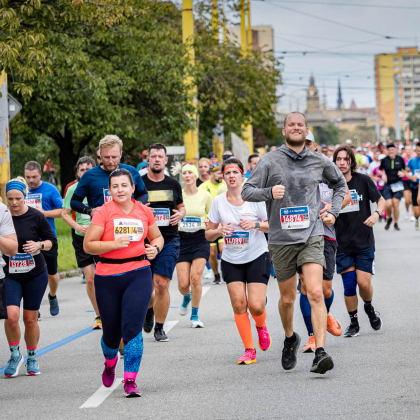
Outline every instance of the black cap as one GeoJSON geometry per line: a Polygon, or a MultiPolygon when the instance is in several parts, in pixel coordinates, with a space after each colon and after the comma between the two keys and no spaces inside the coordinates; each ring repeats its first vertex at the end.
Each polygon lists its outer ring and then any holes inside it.
{"type": "Polygon", "coordinates": [[[209,154],[208,157],[208,158],[212,158],[216,157],[217,159],[217,154],[213,152],[209,154]]]}
{"type": "Polygon", "coordinates": [[[387,149],[394,147],[395,148],[396,147],[394,143],[390,143],[388,144],[387,145],[387,149]]]}

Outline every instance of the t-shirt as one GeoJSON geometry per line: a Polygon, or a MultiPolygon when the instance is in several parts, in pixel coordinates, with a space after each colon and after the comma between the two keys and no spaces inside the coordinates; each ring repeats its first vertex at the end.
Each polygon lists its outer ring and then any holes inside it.
{"type": "Polygon", "coordinates": [[[210,210],[213,200],[210,194],[206,191],[198,189],[198,192],[194,195],[186,195],[183,189],[182,191],[183,199],[186,211],[186,216],[180,221],[179,231],[190,232],[194,231],[195,225],[198,229],[206,229],[204,221],[206,217],[210,210]],[[192,219],[187,218],[201,218],[201,226],[202,227],[198,228],[197,223],[192,219]],[[187,223],[186,229],[182,228],[184,223],[187,223]]]}
{"type": "MultiPolygon", "coordinates": [[[[123,259],[135,257],[145,254],[145,248],[144,241],[147,236],[149,227],[155,224],[153,213],[149,208],[138,202],[132,199],[134,206],[132,210],[129,214],[124,213],[116,203],[112,201],[102,206],[94,215],[91,223],[105,229],[100,241],[114,241],[122,235],[128,234],[133,235],[133,239],[130,243],[128,247],[111,251],[104,254],[100,254],[101,257],[116,259],[123,259]]],[[[148,260],[140,261],[128,262],[121,264],[108,264],[100,262],[96,265],[95,272],[98,275],[106,276],[122,274],[151,265],[148,260]]]]}
{"type": "Polygon", "coordinates": [[[380,178],[379,181],[375,182],[376,185],[378,190],[381,191],[383,190],[384,182],[381,177],[380,177],[378,173],[379,171],[379,166],[375,167],[372,174],[373,175],[376,177],[380,178]]]}
{"type": "Polygon", "coordinates": [[[211,179],[209,179],[201,184],[199,187],[199,188],[208,192],[209,192],[213,199],[217,196],[218,190],[218,189],[224,182],[223,180],[222,183],[213,184],[211,181],[211,179]]]}
{"type": "Polygon", "coordinates": [[[150,207],[158,210],[154,212],[156,220],[165,242],[166,243],[179,236],[177,224],[174,226],[170,225],[170,217],[175,213],[171,210],[176,210],[177,206],[183,203],[182,190],[180,183],[176,180],[166,175],[162,181],[156,182],[150,180],[146,174],[142,178],[148,191],[150,207]]]}
{"type": "Polygon", "coordinates": [[[375,246],[373,228],[363,224],[371,215],[370,202],[376,202],[382,197],[372,179],[365,174],[354,173],[351,180],[347,184],[352,196],[352,202],[345,208],[341,210],[340,214],[335,223],[337,242],[338,240],[338,248],[337,253],[352,252],[361,250],[375,246]]]}
{"type": "MultiPolygon", "coordinates": [[[[99,207],[112,200],[109,191],[109,178],[110,172],[106,171],[99,165],[85,172],[80,180],[74,193],[74,195],[80,198],[80,201],[86,197],[89,207],[94,208],[99,207]]],[[[147,193],[143,181],[135,168],[129,165],[121,164],[120,163],[119,168],[128,170],[132,175],[135,186],[134,198],[136,198],[147,193]]]]}
{"type": "MultiPolygon", "coordinates": [[[[70,202],[78,183],[77,182],[69,187],[65,196],[63,207],[66,209],[71,210],[70,202]]],[[[89,215],[83,214],[76,212],[76,223],[77,223],[82,226],[89,226],[90,224],[91,218],[89,215]]],[[[75,234],[84,237],[81,233],[76,230],[75,229],[75,234]]],[[[84,204],[87,205],[87,200],[86,197],[83,201],[84,204]]]]}
{"type": "Polygon", "coordinates": [[[30,241],[38,242],[48,240],[52,242],[53,248],[57,243],[56,236],[46,218],[43,214],[34,208],[28,207],[28,211],[20,216],[13,216],[13,221],[16,231],[18,242],[18,253],[15,257],[4,256],[6,264],[4,268],[7,277],[18,280],[29,280],[45,271],[46,265],[42,251],[32,257],[23,250],[23,245],[30,241]],[[30,271],[24,273],[29,267],[30,271]],[[12,259],[12,263],[10,265],[10,259],[12,259]]]}
{"type": "Polygon", "coordinates": [[[256,229],[245,231],[238,226],[240,219],[244,219],[254,222],[263,222],[268,220],[265,202],[245,202],[240,206],[233,206],[228,202],[226,194],[217,195],[214,200],[208,217],[210,221],[216,224],[222,223],[224,225],[230,222],[232,227],[235,229],[231,238],[225,237],[225,244],[221,259],[234,264],[243,264],[253,261],[266,252],[268,252],[267,240],[263,232],[256,229]]]}
{"type": "MultiPolygon", "coordinates": [[[[321,183],[320,182],[319,186],[321,201],[331,204],[332,200],[333,190],[329,188],[327,184],[321,183]]],[[[324,222],[324,237],[329,238],[327,239],[335,240],[336,238],[335,230],[334,225],[330,226],[327,226],[324,222]]],[[[324,204],[320,203],[320,210],[324,209],[324,204]]]]}
{"type": "Polygon", "coordinates": [[[398,172],[403,169],[405,169],[405,162],[401,156],[396,156],[394,160],[387,156],[382,160],[379,168],[382,172],[384,170],[387,177],[387,186],[401,181],[402,179],[398,176],[398,172]]]}
{"type": "Polygon", "coordinates": [[[380,161],[373,161],[369,164],[368,171],[368,175],[373,175],[373,172],[375,168],[379,168],[379,167],[381,163],[380,161]]]}
{"type": "Polygon", "coordinates": [[[203,184],[203,181],[199,178],[197,178],[196,183],[197,188],[198,187],[202,184],[203,184]]]}
{"type": "MultiPolygon", "coordinates": [[[[7,207],[2,203],[0,203],[0,235],[2,237],[16,233],[15,230],[11,214],[7,207]]],[[[1,251],[0,254],[0,279],[4,278],[5,276],[3,268],[6,264],[5,260],[4,260],[1,251]]]]}
{"type": "MultiPolygon", "coordinates": [[[[61,196],[57,188],[53,185],[47,182],[42,181],[41,185],[37,188],[33,190],[29,189],[29,193],[24,202],[28,205],[32,207],[40,206],[44,211],[48,211],[63,208],[63,201],[61,196]]],[[[52,229],[57,237],[54,218],[46,217],[52,229]]]]}
{"type": "MultiPolygon", "coordinates": [[[[67,185],[64,191],[64,198],[67,194],[67,192],[70,187],[78,182],[77,180],[74,180],[68,184],[67,185]]],[[[71,216],[74,221],[78,221],[76,219],[76,212],[70,208],[71,212],[71,216]]]]}
{"type": "Polygon", "coordinates": [[[407,167],[410,171],[412,175],[417,175],[417,179],[414,181],[411,180],[410,187],[414,189],[418,189],[419,185],[420,169],[420,160],[417,156],[411,159],[410,159],[408,163],[407,162],[407,167]]]}

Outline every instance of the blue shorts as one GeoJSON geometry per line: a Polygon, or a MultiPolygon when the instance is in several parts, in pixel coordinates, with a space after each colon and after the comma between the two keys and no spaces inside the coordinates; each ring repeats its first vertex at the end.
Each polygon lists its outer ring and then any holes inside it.
{"type": "Polygon", "coordinates": [[[345,271],[354,265],[357,271],[358,270],[369,273],[375,275],[375,247],[371,247],[358,251],[342,253],[336,253],[336,259],[337,273],[341,274],[344,270],[345,271]]]}
{"type": "Polygon", "coordinates": [[[386,201],[387,200],[394,198],[401,200],[403,196],[403,191],[393,192],[392,192],[391,188],[388,184],[384,184],[382,191],[382,195],[386,201]]]}
{"type": "Polygon", "coordinates": [[[164,244],[164,246],[160,253],[154,259],[150,261],[151,265],[152,273],[161,275],[172,279],[173,274],[177,263],[180,251],[180,243],[179,238],[175,238],[170,241],[164,244]]]}
{"type": "Polygon", "coordinates": [[[48,277],[47,268],[46,270],[31,279],[22,281],[9,279],[11,278],[6,277],[6,296],[7,306],[15,306],[20,307],[22,298],[23,298],[23,308],[26,310],[38,311],[40,308],[41,302],[48,284],[48,277]]]}

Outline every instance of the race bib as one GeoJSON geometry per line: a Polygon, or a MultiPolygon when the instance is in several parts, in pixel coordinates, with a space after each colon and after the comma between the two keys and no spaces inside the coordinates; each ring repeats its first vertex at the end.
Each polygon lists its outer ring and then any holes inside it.
{"type": "Polygon", "coordinates": [[[130,235],[130,241],[141,241],[144,232],[143,224],[141,220],[133,219],[114,219],[114,239],[116,240],[124,235],[130,235]]]}
{"type": "Polygon", "coordinates": [[[281,208],[280,213],[281,223],[282,229],[299,229],[308,228],[310,224],[309,210],[307,206],[301,206],[297,207],[281,208]]]}
{"type": "Polygon", "coordinates": [[[224,237],[225,247],[229,249],[241,251],[246,250],[249,248],[249,232],[232,232],[230,236],[226,236],[224,237]]]}
{"type": "Polygon", "coordinates": [[[360,208],[359,203],[359,198],[358,194],[356,190],[350,190],[351,197],[351,201],[350,202],[345,208],[340,211],[340,213],[357,212],[358,212],[360,208]]]}
{"type": "Polygon", "coordinates": [[[202,223],[201,218],[197,217],[185,217],[180,221],[179,226],[184,232],[196,232],[200,230],[202,225],[202,223]]]}
{"type": "Polygon", "coordinates": [[[109,192],[109,189],[105,189],[103,190],[104,196],[104,204],[108,203],[108,202],[112,201],[112,198],[109,192]]]}
{"type": "Polygon", "coordinates": [[[36,194],[28,194],[26,198],[24,200],[24,204],[30,207],[36,208],[37,207],[42,208],[42,194],[40,193],[36,194]]]}
{"type": "Polygon", "coordinates": [[[19,253],[14,256],[9,257],[9,273],[13,274],[22,273],[27,273],[35,268],[35,261],[32,255],[28,253],[19,253]]]}
{"type": "Polygon", "coordinates": [[[401,181],[391,184],[390,185],[391,189],[393,193],[397,192],[402,191],[404,190],[404,186],[402,182],[401,181]]]}
{"type": "Polygon", "coordinates": [[[165,208],[156,208],[154,209],[153,209],[155,221],[156,221],[157,226],[169,226],[170,224],[170,210],[165,208]]]}
{"type": "Polygon", "coordinates": [[[89,219],[89,221],[91,217],[90,216],[90,215],[82,213],[80,213],[81,219],[89,219]]]}
{"type": "Polygon", "coordinates": [[[415,169],[414,171],[414,175],[418,178],[416,179],[420,179],[420,169],[415,169]]]}

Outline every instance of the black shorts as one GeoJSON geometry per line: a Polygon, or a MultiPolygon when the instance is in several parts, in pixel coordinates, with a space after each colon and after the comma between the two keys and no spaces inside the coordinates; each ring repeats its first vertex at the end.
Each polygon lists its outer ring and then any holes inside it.
{"type": "Polygon", "coordinates": [[[58,243],[57,241],[57,245],[50,250],[48,251],[42,251],[47,267],[48,276],[49,275],[53,275],[57,274],[58,265],[57,261],[58,257],[58,243]]]}
{"type": "Polygon", "coordinates": [[[226,283],[236,282],[251,283],[257,283],[268,284],[271,270],[271,260],[269,252],[265,252],[256,259],[248,263],[242,264],[233,264],[222,259],[221,264],[223,278],[226,283]]]}
{"type": "Polygon", "coordinates": [[[411,181],[409,180],[403,180],[404,191],[407,190],[411,190],[411,181]]]}
{"type": "Polygon", "coordinates": [[[179,232],[180,238],[180,252],[178,260],[178,263],[185,262],[192,262],[194,259],[201,258],[208,260],[210,255],[210,242],[206,240],[205,235],[205,231],[201,229],[199,231],[191,233],[179,232]]]}
{"type": "Polygon", "coordinates": [[[217,246],[218,248],[218,244],[222,243],[223,245],[224,243],[224,238],[222,237],[217,238],[215,241],[210,242],[210,246],[217,246]]]}
{"type": "Polygon", "coordinates": [[[412,201],[412,205],[413,207],[417,207],[419,206],[417,202],[418,194],[418,189],[411,188],[412,201]]]}
{"type": "Polygon", "coordinates": [[[73,245],[77,262],[77,264],[79,268],[83,268],[88,266],[95,263],[94,262],[93,256],[88,254],[84,251],[83,246],[84,237],[77,234],[75,234],[73,238],[73,245]]]}
{"type": "Polygon", "coordinates": [[[332,281],[334,276],[335,268],[336,253],[338,246],[337,241],[330,240],[324,237],[324,253],[326,268],[323,269],[323,280],[332,281]]]}

